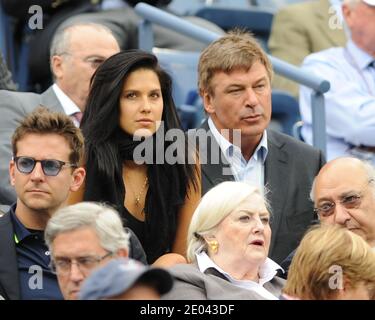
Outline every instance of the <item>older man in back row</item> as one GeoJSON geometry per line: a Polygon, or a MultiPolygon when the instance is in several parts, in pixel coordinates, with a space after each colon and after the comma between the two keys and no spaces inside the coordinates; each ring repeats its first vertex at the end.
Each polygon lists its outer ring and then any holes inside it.
{"type": "MultiPolygon", "coordinates": [[[[326,108],[327,157],[328,161],[341,156],[353,156],[370,161],[375,164],[375,39],[375,0],[343,0],[342,10],[345,21],[350,31],[350,38],[345,47],[336,47],[309,55],[304,61],[302,68],[310,73],[330,81],[331,89],[325,94],[326,108]]],[[[301,87],[300,96],[300,110],[304,125],[301,133],[306,142],[312,144],[311,90],[306,87],[301,87]]]]}
{"type": "Polygon", "coordinates": [[[10,142],[12,134],[22,119],[39,105],[43,105],[54,111],[63,112],[71,117],[77,127],[79,125],[80,119],[84,110],[88,94],[90,79],[100,63],[120,50],[117,42],[110,30],[103,26],[91,23],[77,24],[62,29],[55,35],[51,45],[50,54],[50,64],[54,79],[54,84],[40,95],[35,93],[15,92],[0,90],[0,204],[11,205],[16,199],[16,195],[9,183],[8,164],[12,155],[10,142]]]}

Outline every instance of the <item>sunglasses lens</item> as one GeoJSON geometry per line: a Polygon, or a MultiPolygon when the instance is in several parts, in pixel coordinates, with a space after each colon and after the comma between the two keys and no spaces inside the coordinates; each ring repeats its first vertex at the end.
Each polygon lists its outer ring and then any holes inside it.
{"type": "Polygon", "coordinates": [[[35,165],[35,160],[31,158],[25,157],[21,157],[17,159],[17,166],[19,171],[23,173],[30,173],[33,169],[35,165]]]}
{"type": "Polygon", "coordinates": [[[62,164],[55,160],[44,160],[42,163],[42,167],[45,174],[49,176],[55,176],[60,172],[62,165],[62,164]]]}

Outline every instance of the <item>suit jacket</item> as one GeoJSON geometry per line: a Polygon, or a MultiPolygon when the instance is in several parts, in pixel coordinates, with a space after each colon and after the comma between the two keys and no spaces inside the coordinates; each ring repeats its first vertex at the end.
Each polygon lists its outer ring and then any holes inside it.
{"type": "Polygon", "coordinates": [[[0,216],[0,295],[5,299],[16,300],[20,299],[20,289],[18,268],[14,235],[13,226],[9,212],[0,216]]]}
{"type": "MultiPolygon", "coordinates": [[[[320,151],[287,135],[271,130],[267,130],[268,154],[265,163],[265,185],[268,192],[266,196],[271,206],[271,224],[272,234],[269,257],[279,264],[291,251],[296,248],[305,231],[311,224],[315,218],[313,211],[313,203],[308,199],[313,180],[325,162],[324,157],[320,151]]],[[[201,148],[200,153],[202,184],[202,194],[206,193],[209,189],[223,181],[235,180],[232,174],[223,174],[223,168],[229,167],[225,157],[220,151],[220,160],[218,164],[212,164],[213,149],[220,150],[216,141],[213,137],[211,142],[201,148]],[[202,158],[203,154],[207,154],[207,163],[202,158]]],[[[210,133],[207,121],[202,124],[200,128],[210,133]]],[[[191,135],[197,133],[192,131],[191,135]]]]}
{"type": "MultiPolygon", "coordinates": [[[[168,269],[174,277],[174,285],[171,291],[161,297],[164,300],[265,300],[265,298],[256,292],[239,287],[226,280],[219,272],[205,273],[201,272],[195,264],[178,264],[168,269]]],[[[264,288],[266,289],[277,297],[281,294],[281,291],[286,281],[275,276],[270,282],[264,284],[264,288]]]]}
{"type": "MultiPolygon", "coordinates": [[[[339,46],[344,46],[346,42],[346,36],[343,28],[334,28],[338,24],[331,9],[329,0],[317,0],[307,2],[299,3],[287,6],[281,9],[274,17],[268,46],[271,54],[292,64],[299,66],[307,55],[332,47],[339,46]]],[[[275,76],[273,86],[278,89],[282,89],[291,92],[294,96],[298,97],[298,84],[280,76],[275,76]]]]}
{"type": "Polygon", "coordinates": [[[13,92],[5,90],[0,90],[0,204],[5,204],[9,205],[16,201],[15,191],[9,182],[9,162],[12,157],[11,138],[20,121],[28,114],[41,104],[54,111],[64,112],[64,110],[53,90],[51,86],[50,88],[41,94],[38,94],[26,92],[13,92]]]}

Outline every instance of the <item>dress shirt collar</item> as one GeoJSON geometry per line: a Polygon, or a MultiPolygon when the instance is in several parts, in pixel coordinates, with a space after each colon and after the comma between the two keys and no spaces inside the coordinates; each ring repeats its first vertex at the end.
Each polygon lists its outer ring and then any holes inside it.
{"type": "MultiPolygon", "coordinates": [[[[197,263],[200,271],[203,273],[209,268],[214,268],[222,274],[226,276],[229,281],[234,284],[240,286],[244,286],[241,284],[245,284],[250,282],[255,283],[254,281],[248,280],[239,280],[235,279],[229,274],[223,270],[212,261],[206,253],[203,251],[199,253],[196,253],[197,263]]],[[[264,263],[259,270],[259,280],[258,284],[262,286],[266,283],[272,280],[276,276],[278,268],[279,269],[283,270],[280,265],[275,262],[267,257],[264,263]]]]}
{"type": "MultiPolygon", "coordinates": [[[[240,148],[234,145],[226,139],[221,134],[217,129],[210,116],[208,119],[208,125],[215,139],[219,145],[221,150],[227,158],[232,153],[236,150],[241,152],[240,148]]],[[[251,158],[255,158],[253,159],[257,162],[259,158],[264,165],[268,152],[267,134],[266,130],[265,130],[260,141],[251,158]]]]}
{"type": "Polygon", "coordinates": [[[57,97],[63,108],[65,113],[69,116],[71,116],[77,112],[81,112],[81,111],[75,103],[60,89],[56,83],[55,82],[52,87],[57,97]]]}
{"type": "Polygon", "coordinates": [[[350,54],[350,58],[354,60],[355,64],[362,70],[364,70],[374,61],[374,57],[373,57],[361,49],[350,39],[347,44],[347,49],[350,54]]]}

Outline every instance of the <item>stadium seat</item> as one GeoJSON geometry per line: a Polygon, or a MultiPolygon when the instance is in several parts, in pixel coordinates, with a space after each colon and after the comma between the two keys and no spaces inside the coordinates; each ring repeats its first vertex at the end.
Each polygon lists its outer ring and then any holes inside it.
{"type": "Polygon", "coordinates": [[[257,7],[241,8],[234,8],[218,6],[206,6],[194,12],[196,16],[206,19],[216,24],[226,31],[238,27],[246,29],[252,32],[257,39],[259,40],[263,48],[268,51],[267,43],[271,30],[273,16],[273,12],[266,9],[261,9],[257,7]]]}

